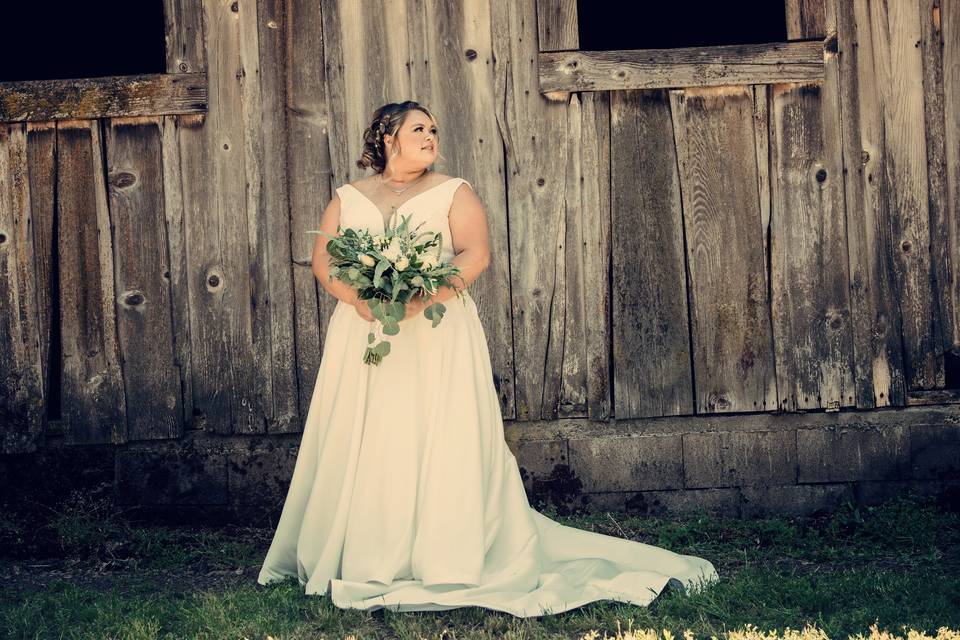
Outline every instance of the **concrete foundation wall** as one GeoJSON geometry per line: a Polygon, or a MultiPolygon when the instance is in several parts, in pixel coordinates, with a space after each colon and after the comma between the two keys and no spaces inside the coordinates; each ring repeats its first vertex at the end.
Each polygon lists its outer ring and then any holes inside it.
{"type": "MultiPolygon", "coordinates": [[[[506,441],[516,457],[533,507],[553,504],[561,514],[580,509],[663,515],[698,512],[746,517],[780,514],[807,514],[844,503],[872,504],[904,491],[946,495],[955,501],[960,495],[960,407],[955,405],[860,412],[793,414],[760,414],[656,419],[601,423],[578,420],[505,424],[506,441]]],[[[181,440],[109,447],[52,447],[38,453],[0,456],[0,478],[5,501],[25,496],[40,500],[95,483],[112,483],[117,500],[137,516],[158,520],[237,521],[268,525],[278,516],[296,460],[301,434],[253,437],[218,437],[196,431],[181,440]]]]}

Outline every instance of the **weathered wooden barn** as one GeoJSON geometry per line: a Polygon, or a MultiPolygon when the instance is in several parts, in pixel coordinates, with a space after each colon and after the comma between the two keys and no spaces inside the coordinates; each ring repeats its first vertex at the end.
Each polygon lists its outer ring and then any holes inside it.
{"type": "Polygon", "coordinates": [[[164,0],[167,73],[101,79],[0,82],[0,472],[6,491],[110,481],[123,502],[153,514],[276,514],[285,495],[334,302],[311,274],[312,234],[334,187],[361,176],[354,164],[371,111],[384,102],[416,99],[438,114],[442,144],[437,170],[469,179],[486,205],[493,249],[492,266],[471,286],[483,320],[509,442],[521,465],[533,503],[657,513],[697,510],[742,515],[808,512],[847,501],[870,502],[907,489],[953,496],[960,485],[960,253],[960,2],[953,0],[784,0],[788,38],[781,42],[612,51],[580,50],[576,0],[164,0]]]}

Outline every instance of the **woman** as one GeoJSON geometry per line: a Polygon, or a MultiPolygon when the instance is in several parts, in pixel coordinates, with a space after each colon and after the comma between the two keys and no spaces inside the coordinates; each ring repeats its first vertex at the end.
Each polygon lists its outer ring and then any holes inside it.
{"type": "MultiPolygon", "coordinates": [[[[399,334],[390,337],[391,353],[377,366],[363,364],[362,356],[374,316],[346,283],[329,279],[326,239],[319,234],[313,255],[314,272],[325,289],[339,300],[330,319],[317,379],[289,491],[275,535],[258,578],[260,585],[296,575],[307,594],[329,595],[336,606],[355,609],[438,610],[475,605],[526,617],[562,612],[593,601],[610,599],[647,606],[669,583],[692,591],[719,578],[710,561],[636,542],[561,525],[530,508],[516,461],[506,444],[486,339],[473,299],[465,289],[462,299],[445,287],[430,299],[418,298],[410,303],[399,334]],[[421,312],[434,300],[446,303],[447,311],[437,328],[421,312]]],[[[466,288],[491,262],[484,208],[468,182],[429,170],[439,151],[439,131],[430,111],[414,101],[386,104],[375,112],[358,167],[375,169],[373,175],[339,187],[323,214],[320,229],[334,236],[338,226],[380,232],[410,214],[412,227],[442,233],[442,259],[459,266],[466,288]]]]}

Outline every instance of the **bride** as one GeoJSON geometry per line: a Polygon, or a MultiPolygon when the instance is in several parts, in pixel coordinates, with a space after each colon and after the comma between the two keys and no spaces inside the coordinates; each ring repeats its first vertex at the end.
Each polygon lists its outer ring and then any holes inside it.
{"type": "Polygon", "coordinates": [[[441,259],[459,266],[464,283],[460,298],[449,288],[410,301],[399,333],[390,337],[391,352],[377,367],[361,362],[374,319],[368,306],[348,284],[330,278],[325,236],[317,235],[312,269],[325,290],[338,299],[327,328],[319,369],[291,481],[279,522],[257,580],[261,585],[296,576],[306,594],[326,595],[341,609],[438,610],[474,605],[527,617],[563,612],[600,599],[647,605],[669,584],[692,593],[719,579],[711,561],[637,542],[563,525],[530,507],[516,461],[507,445],[484,330],[468,287],[491,262],[483,204],[468,181],[429,170],[439,152],[439,129],[427,107],[408,101],[383,105],[373,114],[358,167],[374,169],[373,175],[340,186],[322,214],[320,229],[335,236],[338,226],[379,233],[409,215],[412,228],[442,233],[441,259]],[[427,304],[444,301],[447,311],[436,328],[422,313],[427,304]]]}

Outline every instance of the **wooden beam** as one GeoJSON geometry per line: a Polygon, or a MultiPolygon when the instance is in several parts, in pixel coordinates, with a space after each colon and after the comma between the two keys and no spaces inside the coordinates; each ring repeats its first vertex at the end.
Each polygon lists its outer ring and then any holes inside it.
{"type": "Polygon", "coordinates": [[[539,93],[555,91],[589,91],[780,83],[823,80],[823,41],[804,42],[749,44],[661,49],[602,51],[564,51],[539,53],[539,93]]]}
{"type": "Polygon", "coordinates": [[[67,119],[81,119],[197,113],[205,113],[207,106],[207,81],[205,72],[171,74],[150,74],[79,79],[6,82],[0,84],[0,122],[45,121],[67,119]]]}

